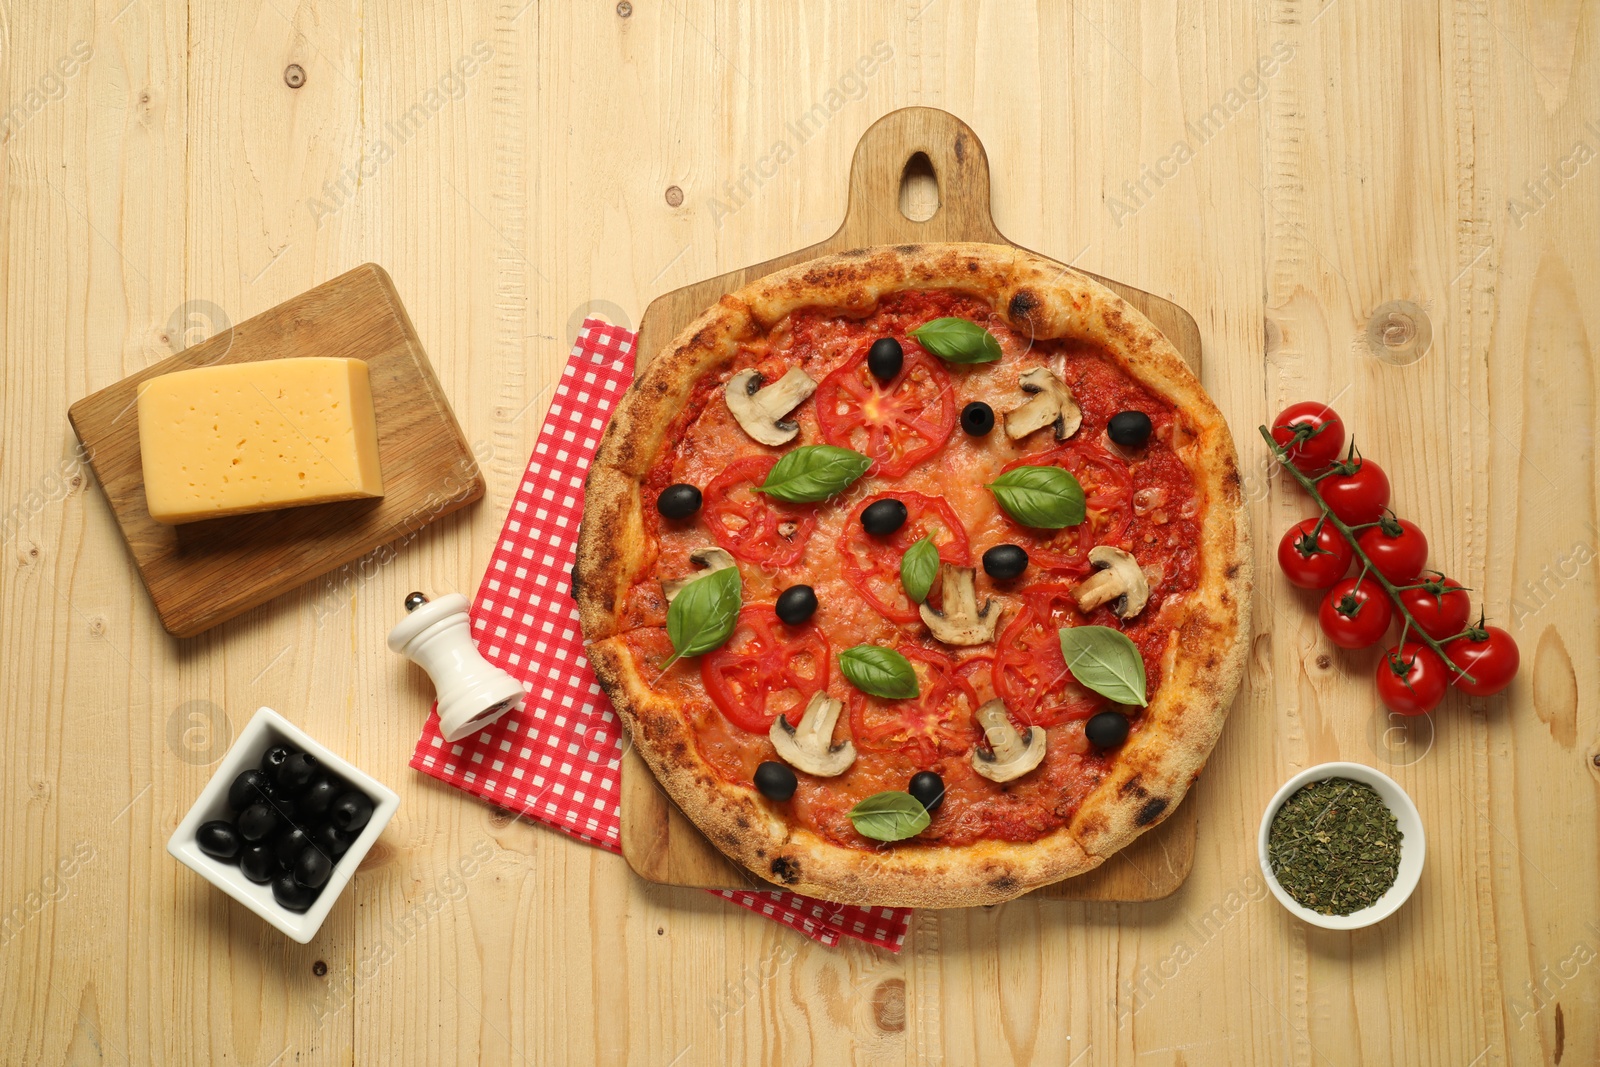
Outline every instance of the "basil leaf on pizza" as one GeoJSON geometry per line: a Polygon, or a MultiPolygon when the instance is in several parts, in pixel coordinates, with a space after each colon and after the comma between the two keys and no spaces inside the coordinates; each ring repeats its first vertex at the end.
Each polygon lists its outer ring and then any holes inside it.
{"type": "Polygon", "coordinates": [[[838,656],[841,669],[853,686],[867,694],[887,699],[912,699],[920,696],[920,685],[916,674],[907,658],[899,652],[879,646],[864,644],[844,650],[838,656]]]}
{"type": "Polygon", "coordinates": [[[1001,475],[988,486],[1009,516],[1024,526],[1042,529],[1058,529],[1083,523],[1085,515],[1085,494],[1076,477],[1068,471],[1054,466],[1025,466],[1017,467],[1001,475]]]}
{"type": "Polygon", "coordinates": [[[930,536],[916,542],[903,554],[900,565],[900,573],[902,584],[909,598],[915,603],[919,604],[925,601],[938,574],[940,559],[937,547],[930,536]]]}
{"type": "Polygon", "coordinates": [[[710,572],[686,585],[669,604],[665,629],[675,652],[663,665],[663,670],[681,657],[700,655],[721,646],[733,632],[741,608],[742,582],[737,566],[729,566],[710,572]]]}
{"type": "Polygon", "coordinates": [[[948,362],[967,364],[994,362],[1001,358],[1002,352],[998,341],[990,331],[964,318],[946,317],[933,320],[910,332],[922,347],[948,362]]]}
{"type": "Polygon", "coordinates": [[[864,798],[847,813],[858,833],[870,839],[886,842],[900,841],[914,836],[928,827],[932,818],[925,806],[905,791],[885,791],[864,798]]]}
{"type": "Polygon", "coordinates": [[[850,449],[828,445],[810,445],[796,448],[780,458],[757,491],[789,503],[808,503],[824,500],[840,492],[855,482],[871,464],[871,458],[850,449]]]}
{"type": "Polygon", "coordinates": [[[1143,706],[1147,705],[1145,663],[1136,645],[1122,632],[1106,626],[1086,625],[1061,628],[1059,636],[1064,662],[1077,682],[1116,703],[1143,706]]]}

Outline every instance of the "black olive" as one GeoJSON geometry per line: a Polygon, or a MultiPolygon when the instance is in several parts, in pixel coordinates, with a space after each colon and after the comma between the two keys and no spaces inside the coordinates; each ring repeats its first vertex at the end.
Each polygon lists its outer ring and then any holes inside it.
{"type": "Polygon", "coordinates": [[[754,784],[760,793],[770,799],[781,802],[789,800],[795,792],[798,784],[796,776],[792,769],[783,763],[774,761],[764,761],[758,766],[754,775],[754,784]]]}
{"type": "Polygon", "coordinates": [[[310,836],[301,827],[290,827],[277,835],[272,842],[273,853],[281,869],[286,870],[292,869],[301,852],[313,845],[310,836]]]}
{"type": "Polygon", "coordinates": [[[1103,711],[1090,718],[1085,726],[1085,736],[1089,742],[1100,748],[1114,748],[1123,744],[1129,734],[1129,720],[1123,715],[1114,711],[1103,711]]]}
{"type": "Polygon", "coordinates": [[[301,885],[314,890],[319,889],[327,882],[333,867],[332,860],[315,847],[307,846],[302,851],[293,865],[293,874],[296,881],[301,885]]]}
{"type": "Polygon", "coordinates": [[[269,793],[263,802],[273,810],[282,824],[293,824],[299,821],[300,817],[299,806],[280,789],[273,793],[269,793]]]}
{"type": "Polygon", "coordinates": [[[314,775],[299,794],[299,808],[306,814],[316,816],[324,815],[333,801],[344,790],[343,786],[325,773],[319,773],[314,775]]]}
{"type": "Polygon", "coordinates": [[[328,813],[329,820],[336,828],[347,833],[356,834],[366,825],[375,808],[372,801],[363,794],[353,791],[348,791],[336,798],[330,807],[328,813]]]}
{"type": "Polygon", "coordinates": [[[258,802],[244,809],[237,817],[235,823],[239,833],[246,841],[254,843],[268,836],[280,825],[280,819],[276,809],[264,802],[258,802]]]}
{"type": "Polygon", "coordinates": [[[314,756],[308,753],[297,752],[290,755],[276,771],[276,781],[285,790],[291,793],[296,792],[307,785],[318,768],[318,762],[314,756]]]}
{"type": "Polygon", "coordinates": [[[266,772],[270,778],[274,776],[276,772],[294,751],[288,746],[279,744],[271,747],[264,753],[261,763],[261,769],[266,772]]]}
{"type": "Polygon", "coordinates": [[[995,423],[995,415],[989,404],[981,401],[975,401],[966,405],[962,410],[960,418],[962,428],[969,436],[984,437],[993,430],[995,423]]]}
{"type": "Polygon", "coordinates": [[[240,773],[230,786],[228,793],[228,805],[236,813],[268,796],[269,778],[262,770],[252,768],[240,773]]]}
{"type": "Polygon", "coordinates": [[[879,380],[887,382],[900,373],[903,365],[903,349],[900,343],[890,336],[876,340],[868,351],[867,364],[870,373],[879,380]]]}
{"type": "Polygon", "coordinates": [[[1151,419],[1144,412],[1128,410],[1117,413],[1109,421],[1107,428],[1108,435],[1113,442],[1124,447],[1137,448],[1143,447],[1147,442],[1153,429],[1151,419]]]}
{"type": "Polygon", "coordinates": [[[931,813],[941,805],[945,795],[945,787],[942,777],[934,771],[921,771],[911,777],[908,787],[909,794],[920,803],[931,813]]]}
{"type": "Polygon", "coordinates": [[[231,862],[238,856],[242,846],[240,834],[231,823],[224,820],[214,820],[202,824],[196,832],[196,842],[203,853],[215,859],[227,862],[231,862]]]}
{"type": "Polygon", "coordinates": [[[300,885],[292,872],[283,872],[272,881],[272,890],[275,901],[285,909],[297,912],[304,912],[314,903],[318,895],[316,890],[300,885]]]}
{"type": "Polygon", "coordinates": [[[859,520],[867,533],[884,536],[894,533],[906,522],[908,515],[906,505],[899,500],[891,497],[880,500],[864,508],[859,520]]]}
{"type": "Polygon", "coordinates": [[[663,516],[673,519],[684,519],[696,513],[702,507],[702,493],[697,487],[684,483],[678,483],[669,486],[658,496],[657,509],[663,516]]]}
{"type": "Polygon", "coordinates": [[[776,601],[775,610],[779,619],[788,625],[797,625],[809,619],[817,609],[818,601],[812,586],[801,584],[789,587],[780,594],[776,601]]]}
{"type": "Polygon", "coordinates": [[[989,549],[983,554],[982,561],[985,572],[992,578],[999,580],[1013,579],[1021,575],[1029,565],[1029,556],[1023,548],[1014,544],[1000,544],[989,549]]]}
{"type": "Polygon", "coordinates": [[[244,848],[239,857],[239,865],[242,872],[251,881],[258,884],[265,884],[279,874],[281,869],[270,846],[263,844],[255,844],[244,848]]]}
{"type": "Polygon", "coordinates": [[[336,859],[341,856],[349,849],[351,842],[350,836],[343,833],[331,825],[323,825],[312,832],[311,837],[313,843],[331,857],[336,859]]]}

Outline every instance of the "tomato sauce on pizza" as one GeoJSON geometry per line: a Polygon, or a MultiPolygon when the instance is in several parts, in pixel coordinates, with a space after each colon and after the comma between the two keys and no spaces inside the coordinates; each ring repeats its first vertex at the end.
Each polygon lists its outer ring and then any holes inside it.
{"type": "MultiPolygon", "coordinates": [[[[883,846],[859,833],[848,814],[857,803],[930,770],[941,776],[945,793],[926,830],[902,845],[958,845],[987,840],[1030,842],[1065,825],[1117,756],[1087,739],[1084,724],[1112,702],[1073,679],[1058,637],[1063,626],[1105,626],[1126,635],[1142,655],[1148,692],[1154,694],[1178,643],[1184,601],[1200,575],[1200,492],[1179,451],[1195,432],[1183,412],[1133,379],[1105,349],[1085,340],[1032,338],[1009,327],[982,297],[952,288],[890,292],[866,315],[817,306],[795,309],[762,336],[741,342],[730,366],[697,382],[641,482],[647,557],[619,610],[621,638],[651,687],[681,707],[703,762],[727,783],[749,784],[759,765],[775,758],[769,731],[780,714],[793,725],[819,690],[844,704],[836,733],[855,745],[855,762],[833,778],[800,774],[785,818],[843,847],[865,851],[883,846]],[[729,554],[740,570],[743,604],[730,638],[701,657],[674,658],[663,581],[696,573],[691,554],[714,545],[729,554]],[[1001,613],[993,640],[953,648],[932,636],[900,579],[903,554],[930,538],[940,563],[977,568],[978,596],[1001,613]],[[773,383],[796,367],[815,383],[815,392],[786,416],[799,433],[780,448],[752,440],[722,397],[729,378],[748,369],[773,383]],[[758,491],[783,453],[813,443],[852,449],[871,461],[864,475],[835,497],[812,503],[786,503],[758,491]],[[999,505],[990,483],[1022,466],[1066,469],[1083,489],[1084,521],[1054,530],[1024,526],[999,505]],[[1068,388],[1081,411],[1081,425],[1063,441],[1048,426],[1013,441],[997,424],[981,435],[966,431],[959,415],[969,403],[989,404],[997,420],[1028,399],[1021,378],[1043,367],[1068,388]],[[1048,742],[1042,764],[1016,781],[995,783],[974,770],[971,752],[985,740],[974,713],[998,697],[1019,726],[1045,730],[1048,742]],[[1112,545],[1134,556],[1149,585],[1145,608],[1125,620],[1105,605],[1081,611],[1074,592],[1095,570],[1090,551],[1112,545]],[[903,655],[918,678],[917,697],[889,700],[854,688],[836,666],[839,652],[860,644],[891,648],[903,655]],[[996,338],[1002,358],[974,364],[949,363],[918,345],[913,330],[949,317],[973,322],[996,338]],[[663,490],[678,483],[699,487],[704,504],[687,518],[666,518],[652,505],[663,490]],[[1029,562],[1019,577],[993,580],[978,565],[986,550],[1019,545],[1029,562]],[[774,606],[783,591],[802,584],[816,593],[815,613],[795,626],[780,620],[774,606]],[[1140,447],[1119,446],[1107,433],[1113,417],[1133,411],[1149,418],[1149,437],[1140,447]],[[867,507],[889,499],[904,505],[905,521],[887,536],[868,532],[861,519],[867,507]],[[881,379],[869,368],[868,351],[885,336],[899,341],[904,359],[894,375],[881,379]]],[[[1141,709],[1117,705],[1137,734],[1141,709]]]]}

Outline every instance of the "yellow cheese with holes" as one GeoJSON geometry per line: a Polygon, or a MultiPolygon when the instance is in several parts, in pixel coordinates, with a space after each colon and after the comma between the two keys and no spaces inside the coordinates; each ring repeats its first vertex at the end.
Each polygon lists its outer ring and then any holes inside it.
{"type": "Polygon", "coordinates": [[[375,418],[367,364],[357,359],[310,357],[230,364],[173,372],[141,383],[137,400],[137,414],[147,506],[152,518],[166,525],[296,506],[383,496],[375,418]]]}

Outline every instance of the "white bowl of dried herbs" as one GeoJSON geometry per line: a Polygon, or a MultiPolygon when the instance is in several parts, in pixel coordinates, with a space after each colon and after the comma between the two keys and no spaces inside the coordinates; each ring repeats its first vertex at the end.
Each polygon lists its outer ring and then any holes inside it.
{"type": "Polygon", "coordinates": [[[1375,924],[1402,907],[1419,882],[1425,856],[1425,839],[1419,813],[1408,795],[1387,775],[1359,763],[1335,762],[1314,766],[1291,777],[1276,793],[1264,812],[1258,835],[1259,862],[1271,891],[1285,908],[1301,920],[1326,929],[1353,930],[1375,924]]]}

